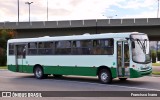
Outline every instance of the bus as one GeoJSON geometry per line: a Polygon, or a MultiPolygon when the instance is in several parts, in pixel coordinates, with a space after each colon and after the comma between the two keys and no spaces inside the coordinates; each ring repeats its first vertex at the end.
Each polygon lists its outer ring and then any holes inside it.
{"type": "Polygon", "coordinates": [[[40,79],[47,78],[48,75],[52,75],[56,77],[61,77],[62,75],[93,76],[98,77],[101,83],[107,84],[112,82],[113,78],[118,78],[121,80],[125,80],[128,78],[138,78],[147,75],[149,75],[152,71],[151,59],[149,45],[149,40],[147,34],[143,33],[133,32],[127,32],[123,33],[111,33],[89,34],[78,35],[66,36],[58,36],[52,37],[48,36],[33,38],[9,39],[7,45],[7,62],[8,70],[15,72],[28,73],[34,73],[35,78],[40,79]]]}

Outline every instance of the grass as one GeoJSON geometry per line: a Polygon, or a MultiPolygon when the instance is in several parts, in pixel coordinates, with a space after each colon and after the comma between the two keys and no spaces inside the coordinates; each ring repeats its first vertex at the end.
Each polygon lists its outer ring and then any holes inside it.
{"type": "MultiPolygon", "coordinates": [[[[160,66],[160,63],[152,63],[152,66],[160,66]]],[[[153,75],[160,75],[160,72],[152,72],[153,75]]]]}
{"type": "Polygon", "coordinates": [[[160,72],[152,72],[153,75],[160,75],[160,72]]]}
{"type": "Polygon", "coordinates": [[[160,63],[152,63],[152,66],[160,66],[160,63]]]}
{"type": "Polygon", "coordinates": [[[0,69],[7,69],[7,66],[0,66],[0,69]]]}

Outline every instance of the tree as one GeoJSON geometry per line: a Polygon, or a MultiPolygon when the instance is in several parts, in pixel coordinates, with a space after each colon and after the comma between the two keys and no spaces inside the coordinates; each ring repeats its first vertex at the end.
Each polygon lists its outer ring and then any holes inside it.
{"type": "Polygon", "coordinates": [[[7,59],[6,55],[7,47],[7,43],[8,39],[10,39],[15,37],[16,31],[11,29],[0,29],[0,66],[2,66],[6,65],[6,57],[7,59]]]}
{"type": "Polygon", "coordinates": [[[156,63],[156,56],[157,58],[156,52],[157,51],[153,50],[151,52],[152,59],[152,63],[156,63]]]}
{"type": "Polygon", "coordinates": [[[157,55],[158,61],[160,61],[160,50],[158,50],[157,55]]]}

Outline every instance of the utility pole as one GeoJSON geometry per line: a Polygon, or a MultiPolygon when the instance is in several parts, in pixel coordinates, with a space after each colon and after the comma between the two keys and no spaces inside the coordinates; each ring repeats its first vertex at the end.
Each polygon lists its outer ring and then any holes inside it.
{"type": "Polygon", "coordinates": [[[34,2],[26,2],[24,3],[29,5],[29,23],[30,21],[30,5],[34,2]]]}
{"type": "MultiPolygon", "coordinates": [[[[156,2],[158,3],[157,12],[157,18],[159,18],[159,0],[156,2]]],[[[159,41],[157,39],[157,50],[156,51],[157,55],[156,59],[157,57],[157,62],[159,60],[158,57],[158,43],[159,41]]]]}
{"type": "Polygon", "coordinates": [[[19,21],[19,0],[17,0],[18,10],[18,23],[19,21]]]}
{"type": "Polygon", "coordinates": [[[47,22],[48,20],[48,0],[47,1],[47,22]]]}

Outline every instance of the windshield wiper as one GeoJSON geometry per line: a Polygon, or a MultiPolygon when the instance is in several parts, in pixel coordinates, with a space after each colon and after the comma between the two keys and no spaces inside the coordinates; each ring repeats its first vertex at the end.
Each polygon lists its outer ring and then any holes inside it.
{"type": "Polygon", "coordinates": [[[144,50],[142,51],[146,54],[147,42],[146,38],[144,41],[144,43],[143,43],[138,39],[137,38],[137,42],[142,50],[144,50]],[[146,46],[145,44],[146,42],[146,46]]]}

